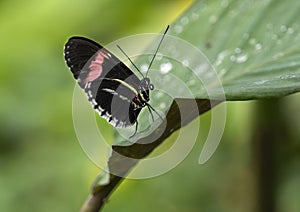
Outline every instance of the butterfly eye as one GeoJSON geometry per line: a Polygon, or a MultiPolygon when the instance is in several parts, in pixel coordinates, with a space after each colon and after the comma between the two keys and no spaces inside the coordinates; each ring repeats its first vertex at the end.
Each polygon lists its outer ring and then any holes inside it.
{"type": "Polygon", "coordinates": [[[153,84],[149,84],[149,88],[150,90],[154,90],[154,85],[153,84]]]}

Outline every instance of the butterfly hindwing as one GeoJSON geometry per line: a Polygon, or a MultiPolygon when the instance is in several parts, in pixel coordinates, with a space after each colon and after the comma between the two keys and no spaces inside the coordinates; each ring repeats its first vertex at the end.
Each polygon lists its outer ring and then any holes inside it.
{"type": "Polygon", "coordinates": [[[95,42],[86,38],[80,37],[71,37],[65,45],[65,57],[67,64],[71,70],[75,79],[84,90],[89,100],[97,112],[110,123],[115,126],[124,127],[135,123],[141,109],[137,107],[132,101],[132,100],[137,94],[140,85],[140,81],[129,68],[110,52],[95,42]]]}

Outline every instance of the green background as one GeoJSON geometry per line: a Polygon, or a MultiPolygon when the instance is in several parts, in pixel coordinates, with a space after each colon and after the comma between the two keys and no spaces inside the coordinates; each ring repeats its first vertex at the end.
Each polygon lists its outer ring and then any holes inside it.
{"type": "MultiPolygon", "coordinates": [[[[180,14],[191,1],[140,1],[136,0],[122,1],[43,1],[27,0],[0,1],[0,95],[1,99],[0,110],[1,127],[0,134],[0,211],[78,211],[90,191],[90,186],[99,169],[89,161],[77,141],[72,122],[72,96],[75,83],[64,61],[63,48],[65,42],[71,35],[84,35],[105,44],[122,37],[137,33],[160,32],[180,14]]],[[[259,207],[260,183],[260,176],[257,172],[260,154],[255,147],[255,136],[259,130],[260,117],[265,115],[266,111],[274,110],[272,122],[278,123],[285,136],[277,143],[269,176],[275,178],[273,203],[278,211],[299,211],[300,175],[299,113],[298,106],[300,102],[298,93],[278,101],[274,100],[263,102],[228,102],[227,123],[224,136],[214,156],[204,165],[197,164],[204,137],[209,127],[209,113],[201,118],[201,132],[199,140],[190,155],[178,166],[166,174],[152,179],[142,180],[126,180],[112,195],[103,211],[255,211],[259,207]]]]}

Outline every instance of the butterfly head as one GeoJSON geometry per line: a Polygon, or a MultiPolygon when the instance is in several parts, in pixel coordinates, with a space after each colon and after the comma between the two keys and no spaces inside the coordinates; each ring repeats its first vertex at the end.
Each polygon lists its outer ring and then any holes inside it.
{"type": "Polygon", "coordinates": [[[140,83],[141,90],[146,90],[150,91],[148,90],[152,90],[154,89],[154,85],[151,83],[149,78],[147,77],[146,77],[142,79],[140,83]]]}

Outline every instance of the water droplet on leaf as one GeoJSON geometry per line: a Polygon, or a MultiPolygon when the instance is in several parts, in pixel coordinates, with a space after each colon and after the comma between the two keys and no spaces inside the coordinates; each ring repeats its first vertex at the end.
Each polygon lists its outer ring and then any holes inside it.
{"type": "Polygon", "coordinates": [[[172,68],[172,64],[169,62],[165,62],[167,63],[162,63],[160,66],[160,71],[162,74],[166,74],[169,73],[172,68]]]}

